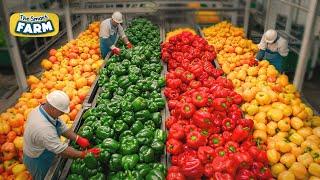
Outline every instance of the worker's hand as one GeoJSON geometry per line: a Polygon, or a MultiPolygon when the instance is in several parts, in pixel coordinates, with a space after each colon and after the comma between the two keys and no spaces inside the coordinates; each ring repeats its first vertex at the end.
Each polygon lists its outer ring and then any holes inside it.
{"type": "Polygon", "coordinates": [[[121,50],[118,48],[116,47],[112,49],[112,53],[116,55],[120,55],[121,54],[121,50]]]}
{"type": "Polygon", "coordinates": [[[80,147],[85,148],[90,146],[90,141],[89,143],[88,139],[82,137],[78,135],[77,134],[76,142],[80,147]]]}
{"type": "Polygon", "coordinates": [[[100,149],[98,148],[93,148],[83,151],[82,152],[81,157],[84,158],[85,158],[85,157],[88,153],[92,153],[95,157],[99,157],[100,153],[100,149]]]}
{"type": "Polygon", "coordinates": [[[99,157],[100,153],[100,148],[92,148],[85,151],[82,151],[81,157],[84,158],[85,158],[85,157],[88,153],[92,153],[96,158],[99,157]]]}
{"type": "Polygon", "coordinates": [[[128,49],[130,49],[134,46],[130,43],[132,42],[129,42],[126,44],[128,49]]]}

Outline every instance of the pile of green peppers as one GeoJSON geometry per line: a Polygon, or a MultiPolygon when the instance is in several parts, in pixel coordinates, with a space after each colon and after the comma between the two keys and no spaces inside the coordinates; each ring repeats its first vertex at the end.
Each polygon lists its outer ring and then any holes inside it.
{"type": "MultiPolygon", "coordinates": [[[[122,49],[121,56],[113,56],[108,60],[105,68],[100,71],[100,75],[98,83],[102,90],[98,97],[96,106],[86,111],[82,117],[84,121],[78,132],[82,136],[88,139],[95,147],[99,147],[102,151],[98,159],[94,158],[91,154],[82,159],[74,160],[71,166],[71,170],[67,180],[79,179],[102,180],[100,179],[129,180],[164,180],[166,175],[166,168],[160,161],[165,149],[166,132],[161,130],[162,116],[160,112],[165,106],[165,100],[161,94],[161,90],[165,85],[165,78],[161,76],[162,66],[160,59],[160,48],[159,29],[154,30],[158,33],[153,34],[152,45],[147,44],[143,45],[134,44],[133,49],[122,49]]],[[[154,27],[149,21],[143,20],[135,20],[127,30],[129,32],[141,27],[141,23],[154,27]]],[[[131,42],[132,34],[127,34],[131,42]]],[[[145,38],[149,39],[148,34],[144,34],[145,38]]],[[[75,144],[74,148],[79,148],[75,144]]]]}

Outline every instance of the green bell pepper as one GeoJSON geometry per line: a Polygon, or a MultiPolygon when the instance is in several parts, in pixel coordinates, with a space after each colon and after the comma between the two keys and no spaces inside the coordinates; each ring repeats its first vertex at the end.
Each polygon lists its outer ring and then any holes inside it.
{"type": "Polygon", "coordinates": [[[154,162],[155,160],[155,154],[153,149],[147,146],[142,146],[139,151],[139,154],[140,162],[151,163],[149,162],[154,162]]]}
{"type": "Polygon", "coordinates": [[[107,90],[103,90],[103,91],[99,96],[103,99],[110,99],[112,96],[111,92],[109,91],[111,90],[105,89],[107,90]]]}
{"type": "Polygon", "coordinates": [[[149,120],[144,123],[144,128],[148,128],[152,130],[155,130],[155,123],[151,120],[149,120]]]}
{"type": "Polygon", "coordinates": [[[128,76],[128,79],[131,81],[129,82],[136,83],[140,78],[139,74],[134,73],[130,73],[128,76]]]}
{"type": "Polygon", "coordinates": [[[120,134],[126,130],[128,130],[129,127],[128,126],[123,120],[116,120],[113,125],[113,127],[114,131],[118,134],[120,134]]]}
{"type": "Polygon", "coordinates": [[[124,99],[122,100],[120,105],[122,110],[125,111],[130,111],[132,108],[131,102],[130,102],[126,99],[124,99]]]}
{"type": "Polygon", "coordinates": [[[137,121],[134,122],[130,129],[130,131],[131,131],[135,134],[136,134],[141,131],[144,127],[142,123],[142,122],[137,120],[137,121]]]}
{"type": "Polygon", "coordinates": [[[93,129],[89,126],[82,126],[79,131],[79,135],[88,139],[88,140],[92,139],[93,135],[93,129]]]}
{"type": "Polygon", "coordinates": [[[120,146],[119,142],[118,142],[115,140],[111,138],[108,138],[104,139],[101,145],[102,147],[103,148],[109,151],[109,152],[114,153],[118,150],[120,146]]]}
{"type": "Polygon", "coordinates": [[[67,178],[67,180],[84,180],[84,179],[81,175],[77,174],[70,174],[67,178]]]}
{"type": "Polygon", "coordinates": [[[151,112],[150,114],[149,110],[141,110],[143,111],[139,111],[135,113],[135,116],[136,120],[143,122],[147,121],[147,120],[151,119],[151,112]]]}
{"type": "Polygon", "coordinates": [[[141,69],[135,65],[131,65],[131,67],[130,65],[128,69],[129,73],[130,74],[141,74],[141,69]]]}
{"type": "Polygon", "coordinates": [[[89,180],[105,180],[106,178],[104,174],[99,172],[100,173],[95,174],[95,175],[90,177],[89,180]]]}
{"type": "Polygon", "coordinates": [[[151,148],[156,152],[154,153],[161,154],[162,154],[165,146],[164,143],[157,139],[153,139],[155,140],[151,143],[151,148]]]}
{"type": "Polygon", "coordinates": [[[92,153],[88,153],[85,157],[84,160],[85,166],[90,169],[96,169],[99,165],[99,164],[97,160],[92,153]]]}
{"type": "Polygon", "coordinates": [[[126,136],[128,137],[123,137],[120,143],[120,153],[124,155],[134,154],[138,152],[139,144],[137,140],[138,139],[136,139],[132,136],[126,136]]]}
{"type": "Polygon", "coordinates": [[[135,170],[129,171],[131,170],[125,170],[124,174],[125,178],[124,176],[123,180],[144,180],[144,177],[140,175],[141,174],[137,171],[135,170]]]}
{"type": "Polygon", "coordinates": [[[94,114],[90,115],[84,119],[86,124],[88,122],[93,122],[97,121],[97,115],[92,115],[94,114]]]}
{"type": "Polygon", "coordinates": [[[126,155],[122,157],[122,161],[121,162],[123,169],[128,170],[133,170],[138,162],[139,162],[139,156],[136,154],[132,154],[134,155],[126,155]]]}
{"type": "Polygon", "coordinates": [[[120,104],[116,101],[114,101],[106,105],[105,109],[108,114],[109,115],[115,117],[119,115],[121,111],[120,110],[120,104]]]}
{"type": "Polygon", "coordinates": [[[131,126],[135,121],[134,117],[134,113],[130,111],[124,111],[120,117],[120,119],[124,121],[127,125],[131,126]]]}
{"type": "Polygon", "coordinates": [[[152,119],[151,117],[152,121],[156,124],[155,125],[159,127],[161,125],[162,121],[162,116],[160,112],[156,112],[152,114],[152,119]]]}
{"type": "Polygon", "coordinates": [[[115,93],[113,94],[121,96],[125,95],[126,92],[123,88],[119,87],[115,90],[115,93]]]}
{"type": "Polygon", "coordinates": [[[158,106],[156,102],[151,101],[148,106],[148,110],[153,113],[153,112],[157,112],[158,110],[158,106]]]}
{"type": "Polygon", "coordinates": [[[152,169],[156,169],[160,171],[165,175],[166,175],[166,169],[167,169],[165,165],[161,163],[151,163],[151,165],[152,169]]]}
{"type": "Polygon", "coordinates": [[[71,165],[71,173],[76,174],[82,174],[83,171],[85,167],[85,165],[82,159],[77,159],[73,160],[73,161],[71,165]]]}
{"type": "Polygon", "coordinates": [[[109,151],[105,149],[102,148],[99,156],[98,159],[101,163],[105,163],[109,161],[111,155],[109,151]]]}
{"type": "Polygon", "coordinates": [[[159,84],[160,88],[163,88],[165,86],[166,80],[165,82],[165,77],[161,76],[160,78],[159,76],[158,82],[158,86],[159,84]]]}
{"type": "Polygon", "coordinates": [[[103,126],[107,126],[111,127],[112,126],[114,122],[114,118],[113,117],[109,115],[106,115],[102,117],[101,116],[100,121],[101,121],[103,126]]]}
{"type": "Polygon", "coordinates": [[[122,168],[122,155],[118,154],[112,154],[110,159],[109,162],[109,166],[108,166],[111,172],[112,171],[120,171],[122,168]]]}
{"type": "Polygon", "coordinates": [[[88,179],[93,176],[100,172],[102,172],[102,167],[97,167],[99,168],[93,169],[86,168],[83,173],[82,176],[86,179],[88,179]]]}
{"type": "Polygon", "coordinates": [[[146,180],[165,180],[165,176],[164,173],[157,169],[155,169],[151,170],[148,174],[147,173],[146,180]]]}
{"type": "Polygon", "coordinates": [[[121,142],[123,138],[130,136],[128,137],[133,136],[134,136],[133,132],[131,130],[127,130],[123,132],[122,132],[119,137],[119,141],[121,142]]]}
{"type": "Polygon", "coordinates": [[[137,133],[136,136],[135,136],[138,141],[139,144],[144,145],[149,145],[153,140],[154,135],[153,130],[149,129],[143,129],[137,133]]]}
{"type": "Polygon", "coordinates": [[[113,73],[118,76],[125,75],[126,73],[126,68],[122,65],[119,63],[118,62],[117,67],[116,65],[113,69],[113,73]]]}
{"type": "Polygon", "coordinates": [[[163,143],[165,143],[167,136],[166,132],[160,129],[156,129],[154,133],[154,139],[161,141],[163,143]]]}
{"type": "Polygon", "coordinates": [[[124,89],[128,88],[131,84],[130,80],[129,80],[128,76],[122,76],[118,79],[118,83],[119,87],[120,87],[124,89]]]}
{"type": "Polygon", "coordinates": [[[122,56],[123,54],[124,59],[121,63],[124,67],[128,69],[130,67],[131,63],[128,59],[125,59],[126,53],[124,50],[121,54],[122,56]]]}
{"type": "Polygon", "coordinates": [[[147,106],[147,103],[145,99],[141,97],[137,97],[132,103],[132,106],[133,110],[137,112],[138,111],[144,110],[147,106]]]}
{"type": "Polygon", "coordinates": [[[139,173],[140,175],[144,177],[148,174],[151,169],[151,166],[147,164],[143,163],[142,164],[138,164],[136,167],[136,169],[139,173]]]}

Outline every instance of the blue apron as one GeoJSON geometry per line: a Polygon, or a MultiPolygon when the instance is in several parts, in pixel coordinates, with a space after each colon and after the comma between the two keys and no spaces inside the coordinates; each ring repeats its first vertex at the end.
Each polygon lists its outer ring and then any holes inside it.
{"type": "MultiPolygon", "coordinates": [[[[100,50],[102,58],[105,59],[106,55],[111,51],[110,47],[115,44],[117,37],[117,33],[113,33],[115,34],[111,35],[107,38],[100,37],[100,50]]],[[[118,31],[119,30],[115,31],[118,32],[118,31]]]]}
{"type": "MultiPolygon", "coordinates": [[[[41,155],[39,157],[35,158],[28,157],[25,153],[23,156],[23,162],[26,166],[28,170],[31,174],[34,180],[43,180],[45,177],[53,161],[56,154],[52,152],[45,149],[41,155]]],[[[39,109],[40,113],[44,116],[47,121],[50,122],[56,129],[59,137],[61,135],[60,128],[61,124],[58,120],[55,126],[51,121],[50,120],[50,119],[42,107],[40,105],[39,109]]]]}

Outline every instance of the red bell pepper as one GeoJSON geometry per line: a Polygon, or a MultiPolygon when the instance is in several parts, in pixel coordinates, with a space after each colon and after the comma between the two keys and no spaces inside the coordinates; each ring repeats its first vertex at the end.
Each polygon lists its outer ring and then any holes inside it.
{"type": "Polygon", "coordinates": [[[214,180],[233,180],[233,177],[229,174],[227,173],[215,172],[214,176],[214,180]]]}
{"type": "Polygon", "coordinates": [[[268,167],[264,166],[264,164],[260,162],[253,162],[252,167],[253,172],[255,176],[259,179],[266,180],[271,178],[272,177],[270,169],[268,167]]]}
{"type": "Polygon", "coordinates": [[[211,113],[210,113],[206,111],[199,110],[197,111],[193,114],[192,121],[195,125],[201,128],[206,128],[206,129],[211,127],[213,124],[211,117],[211,113]]]}
{"type": "Polygon", "coordinates": [[[179,97],[179,91],[177,89],[173,89],[168,87],[165,87],[164,91],[164,95],[170,100],[171,99],[178,99],[179,97]]]}
{"type": "Polygon", "coordinates": [[[210,136],[209,139],[208,144],[209,142],[209,146],[216,148],[216,147],[223,146],[224,144],[224,140],[222,136],[220,135],[222,134],[214,134],[210,136]]]}
{"type": "Polygon", "coordinates": [[[218,156],[223,157],[227,155],[227,153],[224,147],[220,146],[220,147],[215,148],[215,154],[218,156]]]}
{"type": "Polygon", "coordinates": [[[200,81],[192,80],[189,84],[189,85],[192,89],[196,89],[202,86],[202,83],[200,81]]]}
{"type": "Polygon", "coordinates": [[[200,108],[201,107],[202,107],[206,106],[208,101],[208,97],[207,93],[199,91],[192,94],[192,101],[194,105],[200,108]]]}
{"type": "Polygon", "coordinates": [[[261,162],[265,164],[269,163],[268,162],[267,154],[266,151],[260,150],[259,150],[256,157],[255,156],[256,161],[261,162]]]}
{"type": "Polygon", "coordinates": [[[185,134],[187,134],[194,131],[199,131],[200,129],[196,126],[193,124],[188,124],[190,125],[186,125],[184,128],[185,134]]]}
{"type": "Polygon", "coordinates": [[[231,137],[232,137],[232,133],[228,131],[224,131],[222,134],[222,136],[225,142],[232,140],[231,137]]]}
{"type": "Polygon", "coordinates": [[[174,109],[176,107],[178,107],[176,106],[180,103],[179,102],[178,100],[169,100],[168,102],[168,106],[169,110],[174,109]]]}
{"type": "Polygon", "coordinates": [[[183,74],[185,71],[182,67],[177,67],[174,71],[174,73],[175,77],[180,78],[181,78],[183,74]]]}
{"type": "Polygon", "coordinates": [[[228,141],[227,143],[226,141],[225,148],[228,153],[234,153],[238,151],[239,145],[239,144],[233,141],[228,141]]]}
{"type": "Polygon", "coordinates": [[[182,173],[180,172],[168,172],[168,174],[166,178],[166,180],[186,180],[186,179],[182,173]]]}
{"type": "Polygon", "coordinates": [[[242,127],[248,127],[251,131],[253,128],[254,123],[253,120],[249,119],[239,119],[238,122],[238,124],[242,125],[242,127]]]}
{"type": "Polygon", "coordinates": [[[180,108],[181,115],[185,118],[191,118],[195,111],[196,111],[196,107],[191,103],[183,103],[180,108]]]}
{"type": "Polygon", "coordinates": [[[236,121],[234,119],[228,118],[226,118],[222,120],[222,129],[225,131],[232,131],[235,127],[236,125],[236,121]]]}
{"type": "Polygon", "coordinates": [[[197,155],[201,162],[204,164],[212,162],[214,157],[215,157],[215,152],[213,148],[209,146],[202,146],[198,148],[198,150],[197,155]]]}
{"type": "Polygon", "coordinates": [[[249,153],[252,157],[256,157],[258,155],[259,151],[259,149],[255,146],[251,146],[248,150],[249,153]]]}
{"type": "Polygon", "coordinates": [[[237,125],[237,126],[234,130],[232,134],[232,140],[237,142],[241,142],[245,140],[248,136],[250,132],[250,129],[248,127],[244,127],[241,125],[237,125]]]}
{"type": "Polygon", "coordinates": [[[171,138],[167,140],[166,144],[166,148],[167,152],[174,155],[179,154],[182,152],[182,143],[179,141],[175,139],[171,138]]]}
{"type": "Polygon", "coordinates": [[[236,95],[232,96],[232,101],[233,103],[238,105],[242,103],[243,99],[241,95],[239,94],[234,94],[236,95]]]}
{"type": "Polygon", "coordinates": [[[169,167],[167,172],[170,173],[175,172],[179,172],[180,171],[178,166],[173,166],[175,165],[169,167]]]}
{"type": "Polygon", "coordinates": [[[202,146],[206,145],[207,141],[206,137],[202,135],[201,134],[199,131],[192,131],[194,132],[189,132],[187,135],[187,145],[192,148],[197,149],[201,146],[202,146]]]}
{"type": "Polygon", "coordinates": [[[183,140],[185,136],[184,130],[183,126],[177,123],[176,123],[174,124],[173,124],[169,130],[169,134],[168,136],[169,138],[173,138],[179,140],[183,140]]]}
{"type": "Polygon", "coordinates": [[[227,157],[223,156],[218,156],[214,158],[211,164],[212,164],[213,170],[215,172],[222,172],[225,168],[225,162],[227,157]]]}
{"type": "MultiPolygon", "coordinates": [[[[214,97],[215,99],[214,95],[210,94],[208,94],[208,99],[207,106],[211,108],[211,107],[213,103],[214,97]]],[[[213,109],[214,109],[214,108],[213,107],[213,109]]]]}
{"type": "Polygon", "coordinates": [[[245,169],[241,169],[237,172],[236,176],[236,180],[254,180],[256,179],[253,172],[249,170],[245,169]]]}
{"type": "Polygon", "coordinates": [[[201,177],[203,175],[204,169],[204,168],[200,160],[195,156],[186,156],[183,161],[183,163],[180,167],[180,169],[183,175],[187,177],[201,177]]]}
{"type": "Polygon", "coordinates": [[[215,98],[213,101],[213,106],[216,111],[226,111],[227,107],[228,109],[227,102],[226,98],[215,98]]]}
{"type": "Polygon", "coordinates": [[[251,164],[252,166],[253,160],[253,156],[252,158],[248,152],[236,152],[238,153],[234,153],[233,156],[240,164],[240,167],[243,168],[250,168],[251,164]]]}
{"type": "Polygon", "coordinates": [[[167,79],[166,82],[166,86],[170,88],[175,89],[179,88],[179,87],[182,83],[183,82],[179,79],[167,79]]]}
{"type": "Polygon", "coordinates": [[[226,158],[225,165],[226,169],[224,170],[233,177],[234,177],[237,170],[239,166],[239,162],[236,162],[238,161],[234,159],[233,156],[230,156],[226,158]]]}
{"type": "Polygon", "coordinates": [[[167,129],[170,129],[173,124],[177,122],[177,120],[174,116],[170,116],[166,119],[165,124],[167,129]]]}
{"type": "Polygon", "coordinates": [[[212,177],[214,174],[214,169],[212,164],[211,163],[207,163],[206,165],[205,163],[204,170],[204,175],[207,177],[212,177]]]}
{"type": "MultiPolygon", "coordinates": [[[[174,166],[178,165],[178,155],[171,155],[171,164],[174,166]]],[[[171,167],[172,167],[172,166],[171,165],[171,167]]]]}
{"type": "Polygon", "coordinates": [[[184,71],[186,72],[183,72],[182,77],[182,81],[189,84],[189,83],[195,79],[195,75],[192,73],[188,71],[184,71]]]}

